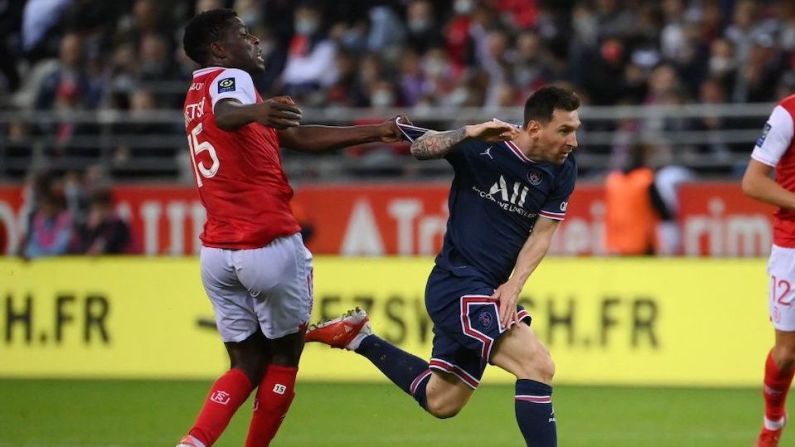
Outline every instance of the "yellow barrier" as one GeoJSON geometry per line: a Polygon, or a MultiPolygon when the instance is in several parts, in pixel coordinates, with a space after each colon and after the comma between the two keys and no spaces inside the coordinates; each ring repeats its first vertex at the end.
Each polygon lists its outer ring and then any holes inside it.
{"type": "MultiPolygon", "coordinates": [[[[545,260],[527,285],[522,300],[534,317],[533,327],[550,348],[557,365],[557,383],[746,386],[759,384],[766,352],[772,342],[772,331],[767,318],[764,260],[694,259],[579,259],[553,258],[545,260]]],[[[0,258],[0,377],[141,377],[212,378],[227,367],[226,354],[213,326],[212,310],[201,286],[196,258],[67,258],[25,262],[0,258]]],[[[423,358],[431,353],[432,327],[423,307],[424,283],[433,260],[429,258],[351,259],[318,257],[315,262],[315,319],[337,315],[356,304],[369,310],[376,332],[423,358]]],[[[302,380],[384,380],[369,362],[352,353],[309,344],[302,360],[302,380]]],[[[512,381],[508,375],[491,367],[485,381],[512,381]]]]}

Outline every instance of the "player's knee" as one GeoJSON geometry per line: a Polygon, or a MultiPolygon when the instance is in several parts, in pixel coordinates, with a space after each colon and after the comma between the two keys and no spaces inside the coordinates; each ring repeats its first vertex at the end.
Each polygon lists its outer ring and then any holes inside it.
{"type": "Polygon", "coordinates": [[[549,352],[545,347],[539,345],[537,349],[529,351],[521,363],[519,374],[517,378],[522,379],[529,379],[539,381],[545,383],[551,383],[555,373],[555,365],[549,352]]]}
{"type": "Polygon", "coordinates": [[[243,363],[232,364],[232,368],[241,370],[247,377],[253,386],[259,384],[262,378],[264,371],[264,367],[263,365],[248,363],[243,362],[243,363]]]}
{"type": "Polygon", "coordinates": [[[427,410],[430,414],[439,419],[447,419],[456,416],[460,411],[462,407],[459,405],[449,401],[444,401],[440,399],[429,399],[427,402],[427,410]]]}
{"type": "Polygon", "coordinates": [[[775,358],[778,365],[780,369],[785,370],[789,370],[795,368],[795,346],[780,346],[776,348],[775,358]]]}

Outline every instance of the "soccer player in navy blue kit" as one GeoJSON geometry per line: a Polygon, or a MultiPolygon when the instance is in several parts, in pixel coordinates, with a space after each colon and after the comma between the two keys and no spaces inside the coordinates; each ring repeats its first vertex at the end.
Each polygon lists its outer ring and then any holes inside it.
{"type": "Polygon", "coordinates": [[[572,152],[577,148],[576,130],[581,126],[578,116],[579,100],[575,94],[562,88],[548,86],[535,91],[526,101],[522,128],[495,120],[450,131],[438,132],[398,123],[406,136],[412,142],[411,151],[418,160],[444,158],[453,166],[455,174],[449,195],[449,218],[442,251],[437,257],[426,287],[426,307],[434,324],[432,360],[427,362],[392,345],[372,333],[366,313],[356,308],[340,318],[310,327],[305,339],[355,351],[367,358],[398,386],[413,397],[429,413],[439,418],[453,417],[464,407],[477,387],[487,364],[498,366],[516,376],[515,410],[517,423],[528,447],[551,447],[557,445],[555,417],[551,399],[554,364],[548,351],[530,328],[531,317],[517,302],[523,286],[546,254],[557,226],[563,218],[576,180],[577,168],[572,152]]]}

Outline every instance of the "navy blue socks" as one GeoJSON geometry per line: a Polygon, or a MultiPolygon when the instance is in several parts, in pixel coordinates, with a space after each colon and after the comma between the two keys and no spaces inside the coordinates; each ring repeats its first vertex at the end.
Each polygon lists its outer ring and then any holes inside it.
{"type": "Polygon", "coordinates": [[[557,442],[555,417],[551,398],[552,390],[551,386],[528,379],[519,379],[516,384],[515,409],[517,422],[528,447],[557,447],[557,442]]]}
{"type": "Polygon", "coordinates": [[[423,408],[427,410],[425,389],[431,375],[428,362],[398,348],[373,334],[364,338],[355,352],[369,359],[381,372],[406,393],[412,395],[423,408]]]}

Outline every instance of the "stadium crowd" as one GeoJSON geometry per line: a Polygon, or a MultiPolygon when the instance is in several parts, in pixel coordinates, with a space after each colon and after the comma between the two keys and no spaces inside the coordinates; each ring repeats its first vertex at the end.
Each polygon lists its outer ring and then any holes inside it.
{"type": "Polygon", "coordinates": [[[147,84],[187,80],[195,67],[180,49],[181,27],[196,11],[219,7],[233,7],[261,40],[269,70],[256,81],[263,94],[290,94],[306,106],[414,106],[443,104],[482,107],[519,105],[528,92],[547,82],[568,82],[589,104],[602,105],[676,102],[770,102],[795,84],[795,5],[785,0],[664,0],[656,3],[633,0],[557,1],[543,0],[339,0],[334,2],[273,0],[134,0],[107,2],[99,0],[29,0],[25,2],[6,2],[0,23],[7,37],[1,50],[2,80],[0,87],[5,105],[36,108],[125,109],[137,102],[153,102],[156,107],[180,107],[181,88],[166,94],[153,94],[147,84]]]}
{"type": "MultiPolygon", "coordinates": [[[[409,111],[433,106],[493,108],[519,106],[530,91],[551,81],[575,88],[585,105],[720,103],[770,102],[795,89],[795,4],[786,0],[664,0],[656,3],[631,0],[554,1],[546,0],[339,0],[335,2],[272,0],[30,0],[1,3],[0,26],[6,39],[0,46],[0,107],[23,115],[37,111],[56,111],[59,118],[40,123],[30,119],[3,120],[6,157],[23,159],[4,175],[17,178],[29,164],[33,136],[45,135],[40,151],[46,164],[67,167],[103,159],[114,177],[138,177],[147,173],[164,179],[180,175],[173,158],[184,149],[181,125],[144,119],[155,109],[180,109],[186,83],[195,67],[180,48],[182,26],[196,12],[218,7],[233,7],[260,39],[268,70],[255,80],[264,96],[288,94],[304,107],[401,107],[409,111]],[[143,119],[109,125],[71,119],[72,112],[125,110],[143,119]],[[80,140],[85,134],[120,141],[105,153],[80,140]],[[145,135],[165,135],[175,139],[146,139],[145,135]],[[115,138],[133,134],[135,139],[115,138]]],[[[664,130],[702,130],[732,128],[730,119],[706,117],[666,122],[664,130]]],[[[611,131],[634,123],[602,123],[611,131]]],[[[732,147],[711,147],[702,150],[724,152],[732,147]]]]}
{"type": "MultiPolygon", "coordinates": [[[[66,186],[140,178],[191,179],[181,123],[157,120],[157,110],[180,110],[188,80],[196,66],[183,53],[181,43],[184,23],[198,11],[221,7],[233,7],[258,38],[268,67],[255,81],[263,96],[289,94],[303,107],[325,108],[342,107],[403,108],[409,113],[429,107],[474,107],[488,110],[519,106],[530,91],[550,82],[574,88],[585,105],[667,105],[771,102],[795,90],[795,3],[789,0],[663,0],[655,3],[636,0],[344,0],[329,1],[249,0],[31,0],[0,3],[0,27],[5,38],[0,46],[0,148],[0,177],[19,179],[27,175],[32,186],[43,176],[57,178],[58,209],[68,209],[66,186]],[[116,111],[131,112],[127,120],[106,120],[116,111]],[[75,119],[82,111],[106,118],[75,119]],[[54,119],[37,119],[41,111],[51,112],[54,119]]],[[[627,163],[634,136],[643,132],[636,119],[586,123],[584,131],[605,130],[616,132],[616,142],[609,148],[611,162],[597,173],[602,175],[627,163]]],[[[731,118],[705,116],[665,120],[656,130],[668,131],[732,129],[738,125],[731,118]]],[[[726,144],[718,140],[693,149],[717,160],[733,152],[747,154],[751,144],[726,144]]],[[[102,187],[88,186],[82,196],[78,222],[87,222],[89,203],[105,201],[102,187]]],[[[364,175],[402,175],[405,169],[379,171],[376,166],[364,175]]],[[[71,236],[65,250],[89,250],[71,236]]],[[[407,155],[405,145],[387,149],[390,157],[407,155]]],[[[341,157],[358,157],[368,149],[353,148],[341,157]]],[[[729,164],[717,174],[737,174],[729,164]]]]}

